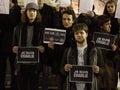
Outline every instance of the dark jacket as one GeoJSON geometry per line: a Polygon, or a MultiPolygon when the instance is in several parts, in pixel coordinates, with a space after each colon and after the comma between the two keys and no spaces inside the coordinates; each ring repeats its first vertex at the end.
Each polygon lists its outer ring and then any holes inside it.
{"type": "MultiPolygon", "coordinates": [[[[29,22],[28,24],[26,23],[22,24],[20,24],[15,27],[14,29],[13,42],[12,46],[26,46],[27,34],[27,26],[30,26],[29,22]]],[[[42,45],[42,44],[43,40],[42,42],[43,38],[43,29],[44,31],[43,27],[38,24],[35,24],[33,23],[34,28],[33,33],[32,44],[33,46],[37,46],[42,45]]]]}
{"type": "MultiPolygon", "coordinates": [[[[20,24],[15,27],[14,29],[13,42],[12,46],[21,46],[19,47],[23,46],[21,47],[26,46],[27,46],[27,26],[32,25],[28,23],[23,23],[25,24],[20,24]]],[[[34,26],[33,31],[32,46],[39,46],[43,44],[42,41],[43,43],[42,39],[43,41],[43,29],[44,31],[43,27],[38,23],[34,22],[31,24],[34,26]]],[[[38,70],[42,69],[42,64],[44,60],[43,59],[43,58],[45,54],[46,53],[42,53],[42,56],[40,52],[40,63],[39,64],[41,65],[38,65],[34,64],[34,68],[36,68],[38,70]]],[[[28,67],[26,68],[30,67],[28,68],[33,68],[33,65],[32,67],[28,64],[29,65],[24,65],[23,63],[22,68],[26,67],[24,68],[28,67]]]]}
{"type": "Polygon", "coordinates": [[[46,4],[45,3],[42,9],[39,9],[40,13],[42,17],[42,22],[45,27],[50,28],[56,28],[60,27],[60,23],[61,17],[58,16],[60,16],[59,12],[56,11],[55,8],[52,7],[46,4]]]}
{"type": "MultiPolygon", "coordinates": [[[[104,71],[104,64],[102,54],[100,49],[96,48],[92,48],[91,50],[87,48],[85,48],[84,53],[84,65],[94,65],[94,64],[99,66],[100,68],[100,72],[98,74],[94,74],[95,76],[93,77],[98,77],[102,75],[103,75],[104,71]],[[97,63],[92,63],[95,62],[97,63]]],[[[61,72],[66,78],[68,75],[69,74],[65,72],[64,67],[65,64],[69,63],[73,65],[77,65],[78,60],[77,57],[77,49],[75,48],[69,47],[71,48],[68,48],[65,50],[61,66],[61,72]]],[[[86,84],[86,90],[99,90],[97,89],[99,88],[95,89],[93,87],[96,87],[95,82],[93,82],[93,86],[92,88],[91,86],[91,84],[86,84]]],[[[76,88],[75,83],[68,83],[70,84],[69,88],[70,86],[70,90],[76,90],[76,88]]],[[[65,88],[63,89],[65,90],[65,88]]]]}
{"type": "Polygon", "coordinates": [[[12,40],[14,28],[19,22],[20,24],[21,12],[21,8],[18,6],[16,5],[11,9],[9,14],[0,14],[0,26],[1,34],[0,39],[1,37],[0,42],[0,52],[6,52],[4,53],[8,52],[6,53],[11,52],[12,52],[11,46],[12,44],[12,40]]]}

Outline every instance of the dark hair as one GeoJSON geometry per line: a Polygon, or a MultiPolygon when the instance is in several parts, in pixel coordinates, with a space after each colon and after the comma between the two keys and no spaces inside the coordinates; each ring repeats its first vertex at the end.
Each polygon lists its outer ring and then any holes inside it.
{"type": "Polygon", "coordinates": [[[109,16],[105,15],[102,15],[98,16],[96,21],[97,27],[99,27],[103,25],[105,23],[111,20],[109,16]]]}
{"type": "Polygon", "coordinates": [[[72,16],[74,22],[76,20],[76,16],[74,10],[65,10],[64,12],[63,10],[62,16],[65,14],[73,15],[72,16]]]}
{"type": "Polygon", "coordinates": [[[80,30],[84,30],[87,34],[88,32],[88,26],[84,23],[78,23],[74,24],[72,29],[74,33],[75,32],[76,32],[80,30]]]}
{"type": "Polygon", "coordinates": [[[18,1],[16,0],[12,0],[12,3],[17,4],[18,4],[18,1]]]}
{"type": "MultiPolygon", "coordinates": [[[[115,10],[117,6],[117,5],[116,1],[112,0],[109,0],[105,5],[104,11],[103,14],[106,15],[110,16],[110,15],[107,10],[107,6],[108,4],[112,4],[112,2],[115,6],[115,10]]],[[[115,11],[114,14],[112,15],[115,15],[115,11]]]]}
{"type": "MultiPolygon", "coordinates": [[[[23,13],[21,18],[21,22],[23,23],[30,22],[27,20],[29,20],[27,16],[27,8],[23,13]]],[[[37,9],[36,12],[37,10],[37,15],[35,21],[41,23],[42,22],[42,18],[40,13],[37,9]]]]}

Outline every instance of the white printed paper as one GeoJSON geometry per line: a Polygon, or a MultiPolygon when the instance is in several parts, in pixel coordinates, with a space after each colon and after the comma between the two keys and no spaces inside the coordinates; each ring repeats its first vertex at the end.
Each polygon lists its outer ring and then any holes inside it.
{"type": "Polygon", "coordinates": [[[120,18],[120,0],[118,0],[116,9],[115,18],[120,18]]]}
{"type": "Polygon", "coordinates": [[[9,14],[9,0],[0,0],[0,14],[9,14]]]}
{"type": "Polygon", "coordinates": [[[83,13],[87,13],[88,11],[92,11],[93,5],[94,0],[80,0],[80,5],[79,9],[80,11],[78,12],[83,13]]]}
{"type": "Polygon", "coordinates": [[[59,3],[61,7],[65,7],[70,6],[71,2],[71,0],[58,0],[57,2],[59,3]]]}

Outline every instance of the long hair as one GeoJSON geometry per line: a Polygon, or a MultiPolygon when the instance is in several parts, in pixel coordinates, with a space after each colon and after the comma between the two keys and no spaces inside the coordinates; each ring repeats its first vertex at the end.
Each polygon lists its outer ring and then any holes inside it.
{"type": "MultiPolygon", "coordinates": [[[[24,23],[29,22],[29,20],[27,16],[27,8],[23,13],[21,17],[21,22],[24,23]]],[[[36,22],[41,24],[42,22],[42,18],[40,13],[37,9],[37,15],[35,20],[36,22]]]]}
{"type": "MultiPolygon", "coordinates": [[[[114,4],[115,6],[115,11],[116,9],[117,5],[116,1],[112,0],[108,1],[105,5],[105,6],[103,14],[106,15],[110,16],[110,15],[107,10],[107,5],[110,4],[114,4]]],[[[115,13],[114,11],[113,15],[114,17],[115,13]]]]}

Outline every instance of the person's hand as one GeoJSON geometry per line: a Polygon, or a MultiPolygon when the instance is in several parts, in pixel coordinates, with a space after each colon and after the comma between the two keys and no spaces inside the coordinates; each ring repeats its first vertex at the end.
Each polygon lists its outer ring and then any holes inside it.
{"type": "Polygon", "coordinates": [[[100,68],[98,67],[100,66],[94,65],[92,66],[93,70],[94,73],[99,73],[100,68]]]}
{"type": "Polygon", "coordinates": [[[84,16],[87,16],[87,14],[85,13],[80,13],[84,16]]]}
{"type": "Polygon", "coordinates": [[[58,13],[60,9],[60,4],[58,3],[57,2],[55,8],[58,13]]]}
{"type": "Polygon", "coordinates": [[[64,69],[67,73],[72,67],[72,65],[70,64],[65,64],[64,69]]]}
{"type": "Polygon", "coordinates": [[[87,14],[88,16],[93,17],[95,16],[93,11],[88,11],[87,14]]]}
{"type": "Polygon", "coordinates": [[[38,49],[42,54],[45,50],[46,49],[42,46],[38,46],[35,48],[39,48],[38,49]]]}
{"type": "Polygon", "coordinates": [[[48,45],[49,48],[54,49],[54,42],[49,42],[48,45]]]}
{"type": "Polygon", "coordinates": [[[18,46],[14,46],[12,49],[13,53],[16,53],[17,55],[18,51],[18,46]]]}
{"type": "Polygon", "coordinates": [[[113,44],[111,45],[112,51],[116,51],[117,47],[115,44],[113,44]]]}

